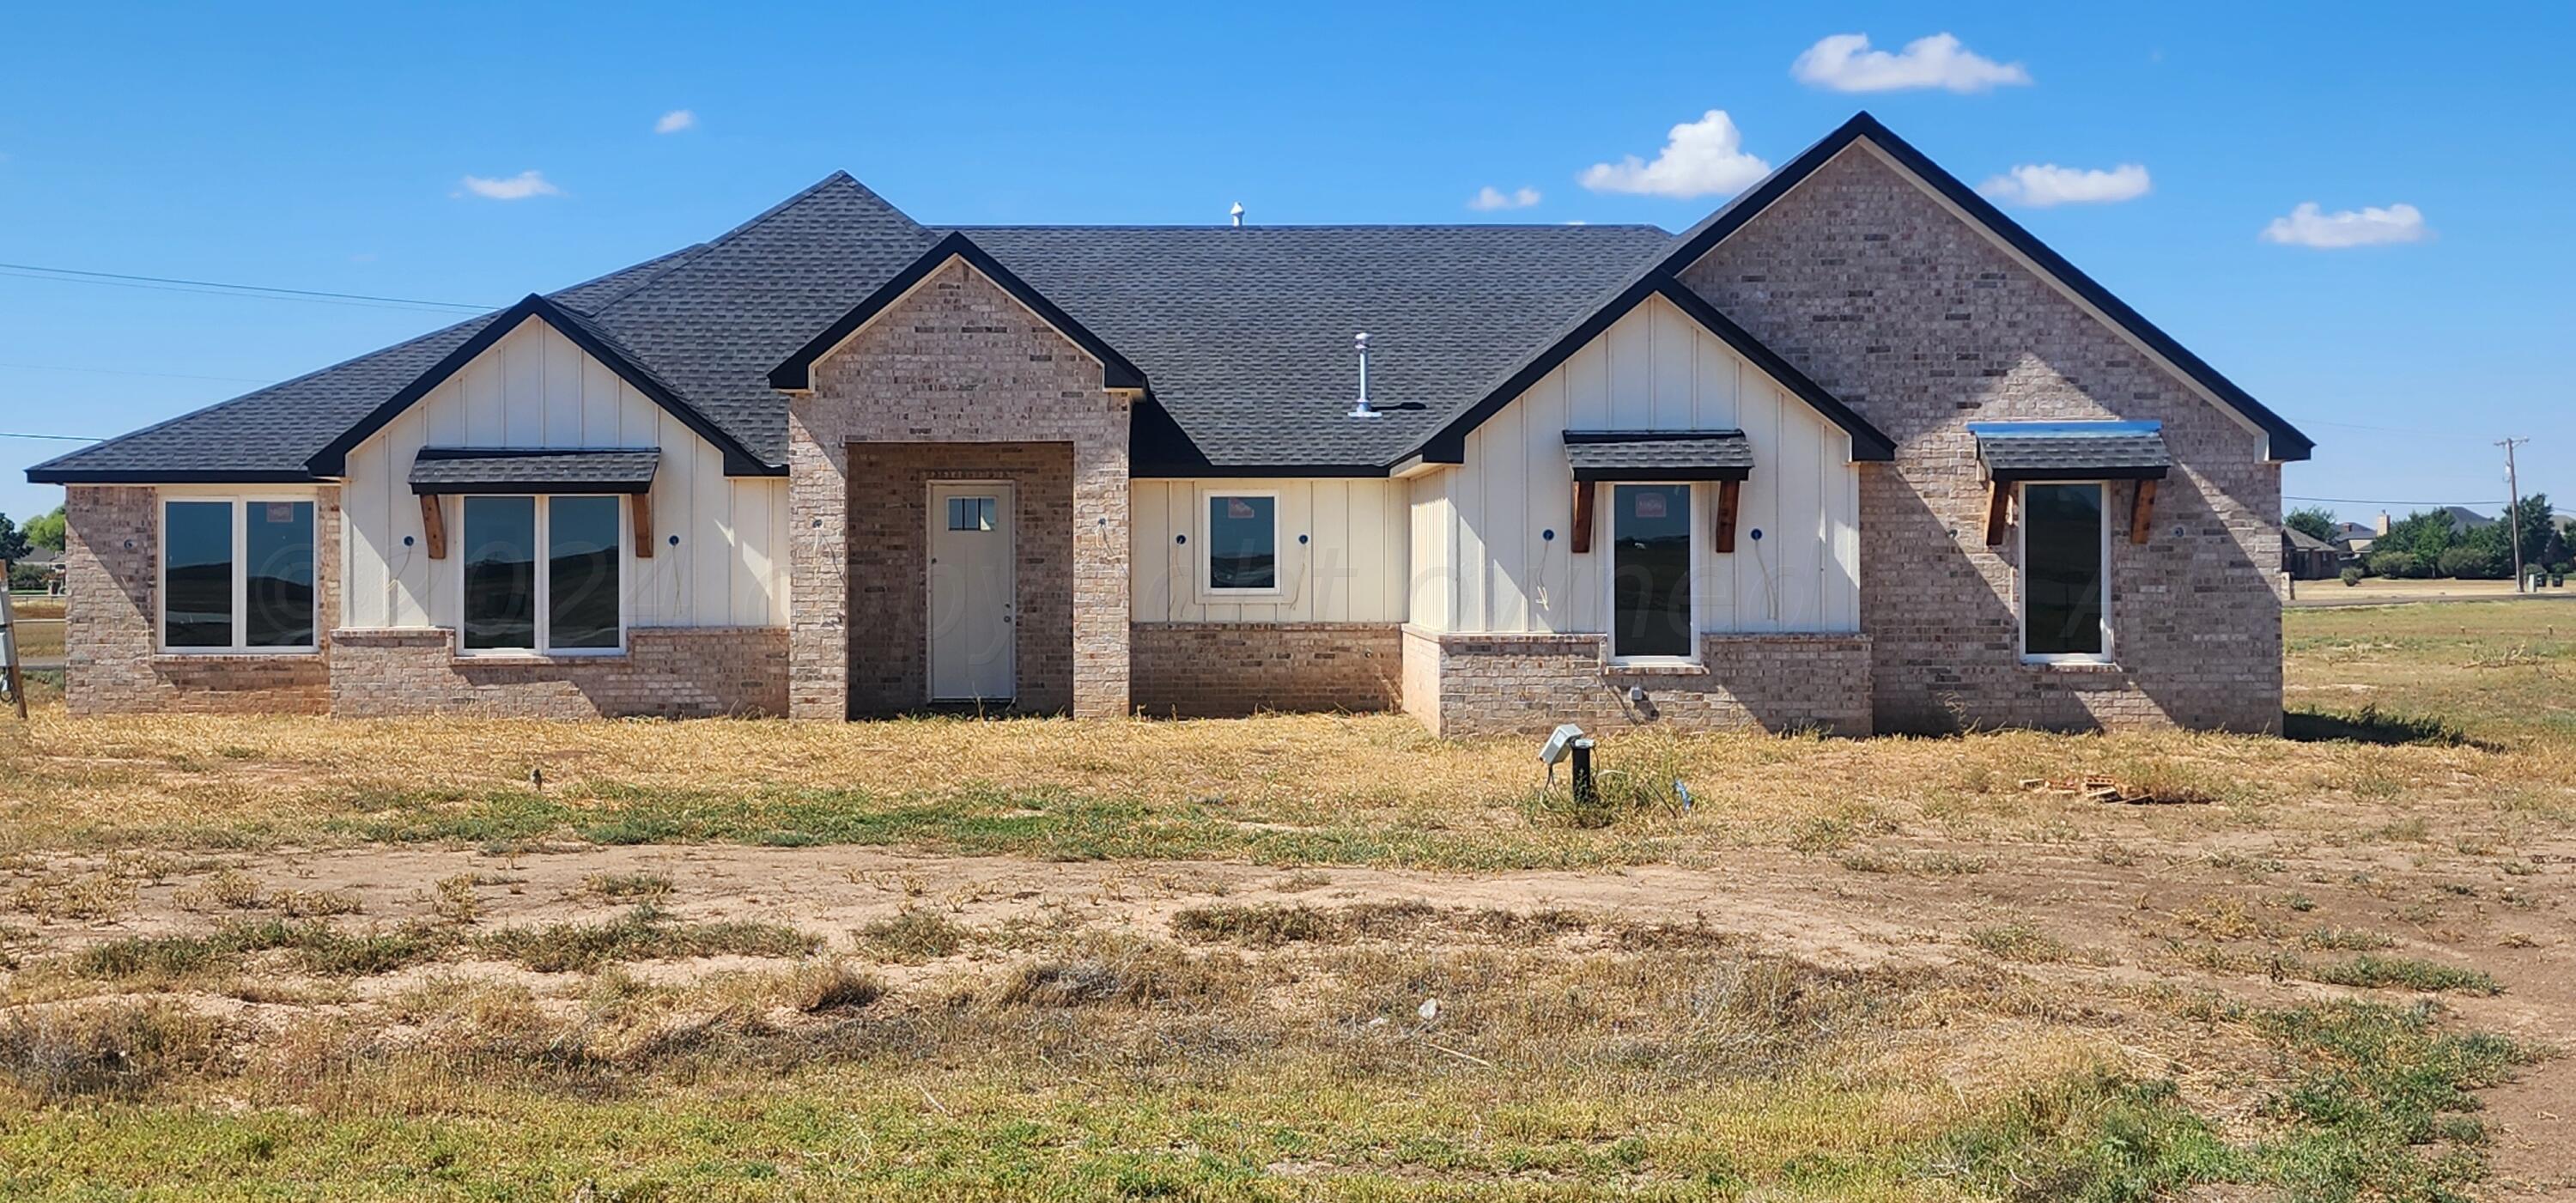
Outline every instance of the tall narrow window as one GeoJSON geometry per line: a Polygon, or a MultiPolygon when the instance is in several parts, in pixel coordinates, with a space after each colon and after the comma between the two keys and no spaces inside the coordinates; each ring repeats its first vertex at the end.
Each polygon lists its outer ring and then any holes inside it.
{"type": "Polygon", "coordinates": [[[230,501],[172,501],[164,506],[164,645],[173,648],[229,648],[234,646],[234,503],[230,501]]]}
{"type": "Polygon", "coordinates": [[[611,650],[619,645],[620,622],[619,555],[619,499],[611,496],[562,496],[549,498],[548,549],[548,647],[558,649],[611,650]]]}
{"type": "Polygon", "coordinates": [[[2022,597],[2025,658],[2041,661],[2100,661],[2109,659],[2110,635],[2107,619],[2106,592],[2108,551],[2103,486],[2097,483],[2033,484],[2022,485],[2022,597]]]}
{"type": "Polygon", "coordinates": [[[1691,579],[1691,488],[1687,485],[1613,485],[1613,542],[1612,569],[1613,655],[1620,657],[1686,657],[1694,654],[1691,579]]]}
{"type": "Polygon", "coordinates": [[[562,496],[467,496],[463,498],[463,648],[468,651],[524,651],[572,654],[614,651],[622,646],[622,552],[621,499],[615,496],[570,495],[562,496]]]}
{"type": "Polygon", "coordinates": [[[534,498],[469,496],[463,499],[464,558],[463,647],[469,650],[513,649],[536,650],[536,515],[534,498]]]}
{"type": "Polygon", "coordinates": [[[318,647],[317,584],[314,550],[315,511],[312,500],[233,499],[168,500],[162,510],[162,646],[173,651],[309,651],[318,647]]]}
{"type": "Polygon", "coordinates": [[[1206,537],[1207,587],[1212,592],[1265,592],[1279,589],[1277,501],[1276,495],[1209,495],[1206,537]]]}
{"type": "Polygon", "coordinates": [[[313,503],[304,501],[248,501],[244,507],[245,553],[244,644],[253,648],[309,647],[315,644],[316,594],[314,563],[313,503]]]}

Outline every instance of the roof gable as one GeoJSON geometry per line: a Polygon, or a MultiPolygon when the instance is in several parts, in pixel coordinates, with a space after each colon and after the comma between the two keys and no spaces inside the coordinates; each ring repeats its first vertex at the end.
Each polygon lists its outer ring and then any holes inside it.
{"type": "Polygon", "coordinates": [[[2314,442],[2182,345],[1864,110],[1676,239],[1657,267],[1676,276],[1742,228],[1835,157],[1857,144],[1874,151],[2077,303],[2174,372],[2204,398],[2269,437],[2269,457],[2279,461],[2306,460],[2313,451],[2314,442]]]}
{"type": "Polygon", "coordinates": [[[769,370],[767,379],[771,388],[788,391],[811,388],[811,368],[954,258],[963,260],[1101,364],[1103,389],[1144,389],[1145,375],[1115,349],[960,232],[951,232],[937,241],[905,267],[769,370]]]}
{"type": "Polygon", "coordinates": [[[728,475],[779,474],[683,400],[672,387],[591,320],[541,295],[532,294],[487,321],[478,330],[312,454],[303,467],[315,478],[344,475],[346,454],[527,321],[539,321],[552,328],[722,452],[728,475]]]}
{"type": "Polygon", "coordinates": [[[1603,335],[1618,320],[1653,297],[1660,296],[1850,436],[1853,461],[1882,461],[1894,458],[1894,441],[1665,271],[1657,268],[1645,272],[1487,390],[1482,398],[1424,442],[1416,454],[1428,463],[1462,463],[1467,434],[1502,410],[1582,348],[1603,335]]]}

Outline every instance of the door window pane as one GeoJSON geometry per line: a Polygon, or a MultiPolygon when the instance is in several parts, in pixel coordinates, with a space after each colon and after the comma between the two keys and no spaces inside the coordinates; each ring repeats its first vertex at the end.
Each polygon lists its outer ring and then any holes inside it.
{"type": "Polygon", "coordinates": [[[164,644],[170,647],[233,647],[233,503],[229,501],[171,501],[164,506],[164,644]]]}
{"type": "Polygon", "coordinates": [[[1268,590],[1278,588],[1277,557],[1276,498],[1265,496],[1212,496],[1209,503],[1208,548],[1209,588],[1219,590],[1268,590]]]}
{"type": "Polygon", "coordinates": [[[1613,653],[1619,656],[1688,656],[1692,654],[1691,553],[1691,491],[1688,485],[1622,485],[1613,487],[1613,653]]]}
{"type": "Polygon", "coordinates": [[[533,649],[535,645],[535,510],[533,497],[463,497],[464,566],[463,647],[470,649],[533,649]]]}
{"type": "Polygon", "coordinates": [[[954,531],[990,531],[994,529],[996,499],[992,497],[953,496],[947,499],[947,529],[954,531]]]}
{"type": "Polygon", "coordinates": [[[2031,484],[2023,486],[2025,651],[2029,655],[2100,655],[2105,651],[2103,491],[2099,484],[2031,484]]]}
{"type": "Polygon", "coordinates": [[[607,496],[563,496],[549,499],[548,542],[548,647],[583,649],[616,648],[619,642],[619,498],[607,496]]]}
{"type": "Polygon", "coordinates": [[[268,648],[315,646],[314,510],[312,502],[292,501],[272,502],[252,501],[245,503],[246,587],[245,646],[268,648]]]}

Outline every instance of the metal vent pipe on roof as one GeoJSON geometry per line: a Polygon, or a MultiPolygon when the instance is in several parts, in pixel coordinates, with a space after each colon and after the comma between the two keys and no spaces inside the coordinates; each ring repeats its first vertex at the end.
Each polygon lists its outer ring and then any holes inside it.
{"type": "Polygon", "coordinates": [[[1246,209],[1239,201],[1231,206],[1230,213],[1231,223],[1233,227],[1241,228],[1246,209]]]}
{"type": "Polygon", "coordinates": [[[1368,363],[1368,334],[1362,332],[1354,335],[1354,345],[1358,356],[1359,388],[1354,407],[1347,416],[1357,419],[1373,419],[1383,415],[1372,407],[1368,389],[1369,374],[1368,363]]]}

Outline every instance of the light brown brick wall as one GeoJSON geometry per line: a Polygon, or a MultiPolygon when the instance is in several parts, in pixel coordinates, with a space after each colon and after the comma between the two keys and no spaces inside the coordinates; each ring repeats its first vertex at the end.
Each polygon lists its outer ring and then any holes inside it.
{"type": "MultiPolygon", "coordinates": [[[[169,711],[322,713],[328,706],[327,628],[320,635],[325,653],[237,655],[161,654],[158,645],[160,496],[153,487],[73,486],[67,490],[66,706],[74,714],[169,711]]],[[[338,609],[340,522],[337,488],[318,489],[315,508],[316,571],[322,627],[338,609]]]]}
{"type": "Polygon", "coordinates": [[[1016,710],[1041,713],[1064,712],[1073,702],[1073,558],[1072,450],[1069,444],[961,443],[863,443],[850,447],[849,522],[849,588],[851,613],[868,616],[850,629],[850,707],[855,714],[886,713],[920,708],[928,697],[926,651],[927,489],[933,480],[1007,480],[1013,483],[1016,710]]]}
{"type": "Polygon", "coordinates": [[[1059,443],[1071,447],[1069,530],[1021,529],[1023,541],[1058,539],[1070,545],[1070,706],[1077,716],[1114,716],[1126,714],[1129,696],[1130,555],[1127,396],[1102,389],[1100,366],[982,275],[953,260],[813,369],[814,391],[791,402],[791,715],[802,718],[843,718],[854,704],[851,554],[859,536],[850,519],[853,443],[1059,443]]]}
{"type": "Polygon", "coordinates": [[[329,710],[336,718],[444,714],[561,719],[638,716],[678,718],[782,714],[787,706],[788,633],[782,628],[633,628],[628,631],[628,649],[623,655],[595,657],[458,657],[452,630],[384,627],[336,631],[328,684],[329,710]]]}
{"type": "Polygon", "coordinates": [[[1131,632],[1133,698],[1136,711],[1151,717],[1234,717],[1262,711],[1376,711],[1393,709],[1400,703],[1401,641],[1396,623],[1137,623],[1131,632]]]}
{"type": "Polygon", "coordinates": [[[1569,721],[1593,730],[1660,723],[1689,731],[1749,727],[1772,731],[1818,729],[1849,736],[1871,732],[1870,638],[1851,634],[1703,635],[1699,665],[1643,668],[1613,666],[1605,659],[1606,637],[1599,634],[1435,634],[1406,628],[1407,655],[1436,661],[1437,733],[1445,736],[1542,732],[1569,721]],[[1628,699],[1632,686],[1645,692],[1639,702],[1628,699]]]}
{"type": "Polygon", "coordinates": [[[1689,285],[1892,437],[1900,447],[1894,463],[1865,465],[1862,475],[1862,628],[1871,635],[1878,730],[1953,730],[1978,724],[2078,728],[2145,724],[2249,730],[2277,730],[2281,700],[2281,612],[2271,580],[2279,553],[2280,478],[2264,439],[2203,399],[1864,149],[1857,146],[1836,158],[1685,273],[1689,285]],[[1967,421],[2159,419],[2177,466],[2156,498],[2150,542],[2129,544],[2130,487],[2111,486],[2113,669],[2026,666],[2020,662],[2013,539],[1990,550],[1981,538],[1986,494],[1967,421]]]}

